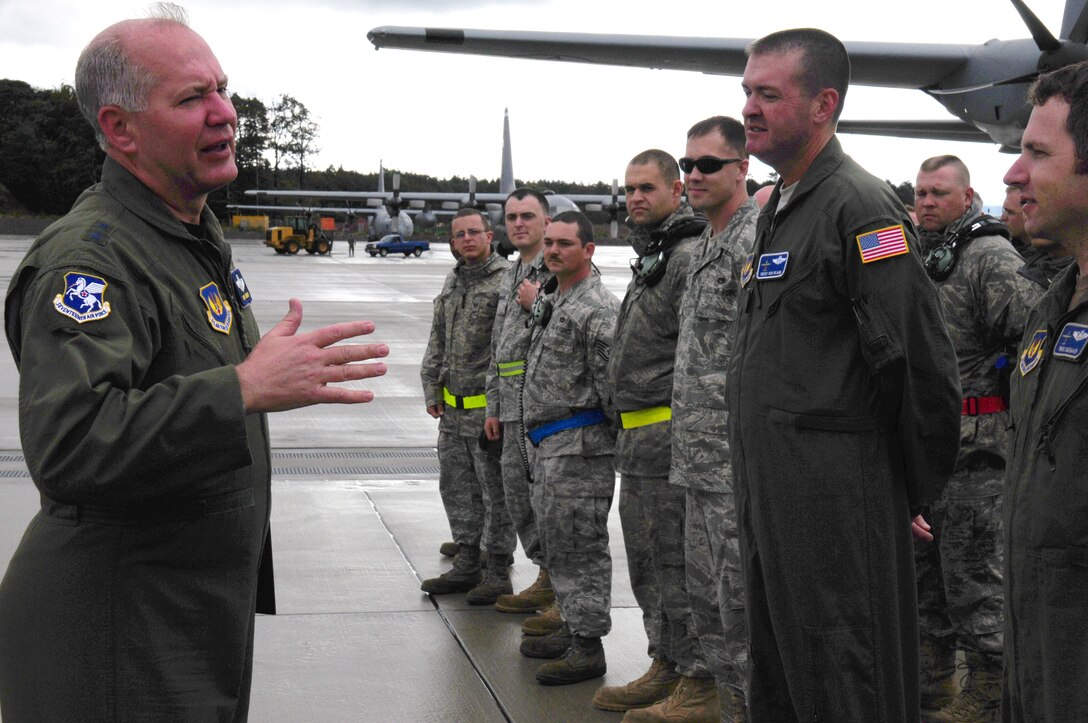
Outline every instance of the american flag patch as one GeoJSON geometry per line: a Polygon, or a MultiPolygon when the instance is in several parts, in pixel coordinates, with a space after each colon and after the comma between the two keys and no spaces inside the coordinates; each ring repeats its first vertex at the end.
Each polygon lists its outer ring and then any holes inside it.
{"type": "Polygon", "coordinates": [[[878,260],[907,253],[909,249],[903,225],[897,225],[858,235],[856,238],[861,255],[862,264],[878,260]]]}

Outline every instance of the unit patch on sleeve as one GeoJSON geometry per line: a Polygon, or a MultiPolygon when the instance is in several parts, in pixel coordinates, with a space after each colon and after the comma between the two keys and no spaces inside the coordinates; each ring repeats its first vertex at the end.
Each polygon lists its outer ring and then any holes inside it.
{"type": "Polygon", "coordinates": [[[231,306],[222,296],[216,283],[212,282],[200,288],[200,294],[207,308],[207,317],[210,325],[214,330],[224,334],[229,334],[232,326],[233,316],[231,306]]]}
{"type": "Polygon", "coordinates": [[[1088,345],[1088,325],[1073,323],[1065,324],[1054,346],[1053,355],[1058,358],[1078,362],[1088,345]]]}
{"type": "Polygon", "coordinates": [[[239,269],[235,268],[231,273],[231,278],[237,293],[237,298],[242,308],[248,307],[252,302],[252,296],[244,279],[239,269]]]}
{"type": "Polygon", "coordinates": [[[65,290],[54,298],[53,305],[57,311],[81,324],[90,321],[97,321],[108,317],[111,312],[111,305],[103,299],[108,285],[104,278],[81,272],[70,272],[65,274],[65,290]]]}
{"type": "Polygon", "coordinates": [[[1048,333],[1045,328],[1035,331],[1031,341],[1021,354],[1019,362],[1019,370],[1022,376],[1026,376],[1030,372],[1037,366],[1043,357],[1045,344],[1048,333]]]}
{"type": "Polygon", "coordinates": [[[896,225],[858,235],[856,239],[860,251],[862,263],[867,263],[908,253],[908,245],[903,225],[896,225]]]}
{"type": "Polygon", "coordinates": [[[762,281],[779,279],[785,276],[786,271],[788,264],[789,252],[772,253],[764,254],[759,257],[758,266],[755,273],[756,279],[762,281]]]}
{"type": "Polygon", "coordinates": [[[742,287],[746,286],[753,276],[754,268],[754,254],[749,254],[746,258],[741,273],[740,282],[742,287]]]}

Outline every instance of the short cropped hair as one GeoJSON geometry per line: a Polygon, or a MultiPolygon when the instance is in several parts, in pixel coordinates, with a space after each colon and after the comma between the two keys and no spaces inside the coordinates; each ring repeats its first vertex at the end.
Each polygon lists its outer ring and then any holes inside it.
{"type": "Polygon", "coordinates": [[[747,158],[746,145],[746,136],[743,124],[735,119],[727,116],[714,116],[695,123],[688,131],[687,138],[691,140],[702,137],[714,132],[719,133],[728,145],[738,153],[741,158],[747,158]]]}
{"type": "Polygon", "coordinates": [[[970,187],[970,172],[962,160],[958,156],[947,154],[929,158],[922,162],[920,168],[920,172],[931,173],[935,172],[944,167],[950,167],[954,168],[958,180],[964,188],[970,187]]]}
{"type": "Polygon", "coordinates": [[[474,215],[479,217],[483,224],[484,231],[491,231],[491,225],[488,215],[478,209],[469,207],[465,207],[460,209],[456,212],[451,220],[451,229],[452,227],[452,220],[459,218],[469,217],[474,215]]]}
{"type": "Polygon", "coordinates": [[[537,200],[545,217],[549,214],[549,204],[546,196],[541,192],[535,189],[528,187],[519,187],[508,194],[506,201],[507,203],[510,199],[523,200],[527,197],[532,197],[537,200]]]}
{"type": "Polygon", "coordinates": [[[582,212],[573,210],[569,210],[558,213],[552,220],[552,224],[559,223],[572,223],[577,225],[577,234],[581,243],[582,247],[585,247],[594,241],[594,232],[592,223],[588,217],[582,212]]]}
{"type": "MultiPolygon", "coordinates": [[[[81,113],[90,124],[101,149],[106,150],[108,143],[98,121],[98,114],[102,107],[112,105],[134,112],[146,110],[148,97],[155,84],[155,79],[151,72],[134,61],[124,43],[122,30],[115,26],[95,37],[82,52],[77,62],[74,81],[77,100],[81,113]]],[[[149,17],[155,24],[173,24],[189,28],[187,12],[181,7],[172,3],[158,3],[150,8],[149,17]]]]}
{"type": "Polygon", "coordinates": [[[680,179],[679,168],[676,159],[670,154],[665,151],[658,149],[648,149],[638,154],[630,160],[629,165],[647,165],[652,163],[657,165],[660,170],[662,178],[667,184],[680,179]]]}
{"type": "Polygon", "coordinates": [[[802,53],[799,81],[809,94],[814,97],[823,89],[830,88],[838,91],[839,101],[833,120],[837,121],[842,110],[850,79],[850,61],[844,45],[834,36],[822,30],[811,28],[800,28],[779,31],[752,42],[745,50],[748,57],[766,54],[778,54],[798,51],[802,53]]]}
{"type": "Polygon", "coordinates": [[[1040,106],[1055,96],[1062,97],[1069,105],[1069,112],[1065,128],[1073,139],[1077,161],[1075,171],[1082,175],[1088,173],[1088,60],[1082,62],[1042,75],[1033,83],[1028,92],[1028,98],[1033,105],[1040,106]]]}

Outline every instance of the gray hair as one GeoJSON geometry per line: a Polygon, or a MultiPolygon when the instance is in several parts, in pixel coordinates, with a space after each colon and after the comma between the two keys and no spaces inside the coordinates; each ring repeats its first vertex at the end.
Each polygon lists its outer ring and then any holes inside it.
{"type": "MultiPolygon", "coordinates": [[[[155,83],[153,73],[133,61],[125,44],[125,34],[122,29],[127,23],[122,22],[110,27],[94,38],[81,54],[77,62],[75,77],[75,90],[80,111],[92,127],[100,147],[105,151],[109,143],[97,120],[99,112],[103,106],[113,105],[134,113],[146,109],[148,96],[155,83]]],[[[148,20],[155,24],[174,24],[189,28],[187,12],[183,7],[170,2],[159,2],[149,7],[148,20]]]]}

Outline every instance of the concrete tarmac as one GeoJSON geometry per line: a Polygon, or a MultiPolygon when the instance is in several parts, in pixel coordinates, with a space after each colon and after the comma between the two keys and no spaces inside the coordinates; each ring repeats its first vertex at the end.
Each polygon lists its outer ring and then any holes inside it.
{"type": "MultiPolygon", "coordinates": [[[[614,503],[609,527],[613,566],[613,631],[604,640],[609,670],[603,679],[553,689],[537,685],[533,675],[540,662],[519,655],[521,617],[465,604],[464,594],[432,597],[419,591],[420,582],[449,568],[437,549],[450,535],[438,491],[437,422],[425,414],[418,369],[428,337],[433,300],[454,260],[443,244],[419,258],[370,258],[357,243],[355,257],[347,257],[347,243],[336,243],[331,256],[279,256],[254,240],[234,243],[235,260],[254,294],[253,309],[264,332],[285,314],[289,297],[301,298],[304,309],[303,331],[339,321],[365,317],[378,326],[372,338],[391,345],[386,377],[352,383],[375,391],[375,402],[359,406],[322,406],[269,415],[273,446],[273,533],[279,615],[257,617],[251,720],[264,722],[333,721],[519,721],[618,721],[622,714],[597,711],[589,703],[599,684],[621,684],[642,674],[649,664],[640,612],[631,593],[617,511],[614,503]]],[[[39,504],[21,452],[17,416],[18,375],[9,353],[0,353],[0,573],[39,504]]],[[[608,288],[621,297],[630,276],[628,247],[600,247],[595,258],[608,288]]],[[[5,288],[32,239],[0,235],[0,285],[5,288]]],[[[532,583],[537,571],[518,550],[512,574],[515,591],[532,583]]]]}

